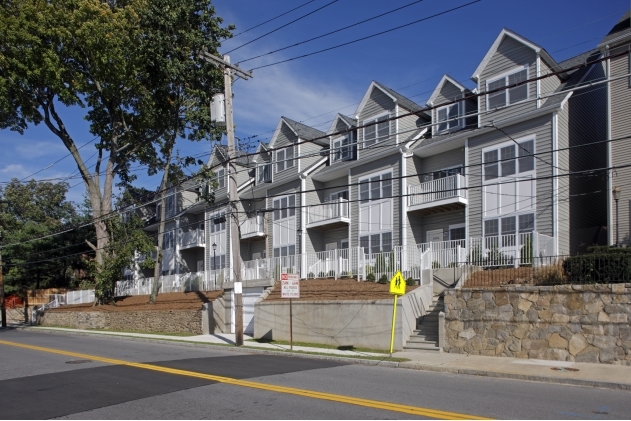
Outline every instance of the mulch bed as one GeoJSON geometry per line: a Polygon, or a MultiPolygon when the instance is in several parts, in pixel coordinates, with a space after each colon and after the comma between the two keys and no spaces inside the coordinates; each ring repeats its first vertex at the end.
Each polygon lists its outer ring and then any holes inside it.
{"type": "Polygon", "coordinates": [[[518,268],[510,268],[483,270],[475,272],[468,277],[465,283],[464,287],[480,287],[484,286],[489,287],[497,287],[502,285],[533,284],[533,268],[529,267],[520,267],[518,268]]]}
{"type": "Polygon", "coordinates": [[[94,306],[91,304],[86,304],[70,305],[48,310],[50,312],[73,311],[81,311],[85,312],[96,311],[106,312],[137,311],[153,311],[178,310],[201,309],[202,305],[217,298],[223,294],[222,290],[217,291],[201,292],[187,292],[163,293],[158,295],[157,300],[155,304],[149,304],[149,295],[145,295],[121,297],[117,297],[113,305],[106,305],[94,306]]]}
{"type": "MultiPolygon", "coordinates": [[[[389,292],[389,285],[372,282],[358,282],[352,279],[313,279],[313,280],[300,280],[300,298],[293,301],[324,300],[373,300],[388,299],[393,297],[389,292]]],[[[281,297],[281,289],[280,282],[276,282],[274,288],[264,301],[287,301],[281,297]]],[[[406,286],[406,293],[418,287],[417,286],[406,286]]]]}

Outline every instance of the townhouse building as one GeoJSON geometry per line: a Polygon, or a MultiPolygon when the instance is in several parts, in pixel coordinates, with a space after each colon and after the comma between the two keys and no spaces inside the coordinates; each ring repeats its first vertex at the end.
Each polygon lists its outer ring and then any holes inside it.
{"type": "Polygon", "coordinates": [[[606,36],[598,45],[599,51],[607,58],[606,65],[606,76],[612,79],[611,83],[607,85],[606,96],[606,122],[607,138],[612,140],[609,144],[606,152],[607,166],[613,168],[609,173],[607,190],[608,190],[607,200],[608,206],[607,218],[608,234],[608,244],[618,244],[631,245],[631,168],[627,167],[631,160],[631,139],[627,138],[631,133],[631,59],[629,53],[631,49],[631,11],[627,11],[606,36]]]}
{"type": "MultiPolygon", "coordinates": [[[[631,73],[629,56],[615,56],[631,44],[628,13],[597,48],[558,63],[543,47],[508,29],[502,29],[466,84],[444,74],[423,107],[381,83],[372,81],[353,115],[337,114],[325,132],[282,116],[269,142],[237,157],[238,214],[231,214],[228,198],[228,154],[225,146],[215,145],[208,162],[216,177],[216,185],[208,187],[215,197],[212,206],[199,199],[199,184],[192,180],[169,195],[162,272],[176,286],[195,278],[207,289],[232,288],[234,259],[241,259],[241,275],[250,298],[244,297],[246,333],[251,327],[250,310],[255,298],[283,272],[300,274],[300,278],[339,277],[381,278],[399,270],[416,280],[438,269],[470,265],[482,267],[548,264],[559,256],[584,252],[590,245],[614,242],[613,231],[620,230],[620,242],[629,241],[631,188],[621,188],[618,219],[614,219],[612,192],[616,186],[625,186],[631,171],[609,171],[606,167],[629,164],[630,140],[607,143],[607,139],[628,136],[631,77],[614,79],[616,75],[631,73]],[[240,250],[231,250],[229,221],[232,216],[239,222],[240,250]]],[[[155,220],[146,230],[158,230],[155,220]]]]}

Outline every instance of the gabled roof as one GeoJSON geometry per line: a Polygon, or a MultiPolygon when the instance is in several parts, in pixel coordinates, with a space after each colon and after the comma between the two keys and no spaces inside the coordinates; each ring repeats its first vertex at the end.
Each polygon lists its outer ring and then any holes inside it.
{"type": "Polygon", "coordinates": [[[426,104],[432,106],[437,96],[439,95],[442,88],[447,81],[455,86],[463,92],[470,91],[470,90],[453,78],[446,74],[441,78],[441,79],[430,97],[426,103],[426,104]]]}
{"type": "Polygon", "coordinates": [[[610,31],[603,39],[598,46],[599,48],[604,49],[608,45],[613,46],[619,43],[624,42],[631,42],[631,9],[622,16],[622,17],[610,31]]]}
{"type": "Polygon", "coordinates": [[[342,115],[339,112],[333,120],[327,132],[327,134],[335,133],[337,132],[336,128],[337,124],[338,121],[342,121],[348,128],[356,127],[358,123],[357,119],[342,115]]]}
{"type": "MultiPolygon", "coordinates": [[[[554,71],[563,71],[556,62],[545,49],[531,41],[504,27],[500,33],[471,77],[471,79],[477,83],[480,75],[491,59],[499,47],[502,41],[507,37],[509,37],[519,42],[535,51],[554,71]]],[[[561,78],[566,77],[563,75],[559,75],[561,78]]]]}
{"type": "MultiPolygon", "coordinates": [[[[208,161],[208,165],[211,165],[214,156],[216,155],[221,162],[227,161],[229,157],[227,145],[215,144],[212,151],[208,161]]],[[[252,156],[241,150],[236,150],[237,155],[236,164],[247,167],[252,165],[252,156]]]]}
{"type": "Polygon", "coordinates": [[[385,94],[390,97],[393,101],[397,103],[402,107],[412,112],[422,111],[422,107],[404,96],[380,83],[375,81],[372,81],[365,93],[355,113],[358,117],[362,110],[365,106],[373,90],[376,88],[380,90],[385,94]]]}
{"type": "Polygon", "coordinates": [[[326,138],[326,133],[311,127],[305,125],[301,123],[283,116],[282,116],[268,145],[268,147],[273,147],[274,144],[283,124],[284,124],[298,137],[305,140],[314,140],[314,143],[323,146],[328,146],[328,141],[326,138]]]}

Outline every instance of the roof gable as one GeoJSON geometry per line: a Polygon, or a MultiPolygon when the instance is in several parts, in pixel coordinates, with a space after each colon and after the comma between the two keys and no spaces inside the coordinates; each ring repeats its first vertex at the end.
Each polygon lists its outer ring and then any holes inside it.
{"type": "Polygon", "coordinates": [[[314,143],[322,145],[328,145],[328,141],[326,138],[326,133],[283,116],[280,120],[268,145],[266,145],[266,149],[273,148],[277,138],[284,124],[289,129],[299,138],[305,140],[314,140],[314,143]]]}
{"type": "MultiPolygon", "coordinates": [[[[486,67],[500,46],[503,40],[507,37],[511,38],[520,43],[532,49],[536,53],[555,71],[563,71],[552,57],[547,52],[547,51],[537,44],[508,29],[504,28],[500,33],[470,78],[477,83],[478,83],[480,75],[486,67]]],[[[564,74],[558,77],[565,78],[564,74]]]]}
{"type": "Polygon", "coordinates": [[[631,41],[631,9],[628,10],[603,39],[598,46],[599,48],[604,49],[607,45],[611,46],[619,43],[631,41]]]}
{"type": "Polygon", "coordinates": [[[349,128],[355,127],[357,124],[357,120],[353,118],[348,117],[338,113],[334,119],[333,120],[328,130],[327,129],[327,134],[332,134],[337,133],[337,128],[336,130],[337,125],[340,121],[346,126],[349,128]]]}
{"type": "Polygon", "coordinates": [[[440,93],[445,83],[449,82],[456,87],[463,93],[469,90],[466,87],[453,78],[446,74],[441,78],[441,79],[426,104],[429,106],[433,106],[435,101],[437,97],[440,93]]]}

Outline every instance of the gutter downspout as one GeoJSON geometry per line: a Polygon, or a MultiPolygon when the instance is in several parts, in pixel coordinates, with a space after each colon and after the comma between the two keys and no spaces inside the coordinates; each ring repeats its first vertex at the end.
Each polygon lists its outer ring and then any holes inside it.
{"type": "MultiPolygon", "coordinates": [[[[614,229],[613,224],[612,193],[612,177],[613,171],[608,169],[607,185],[607,235],[608,239],[607,241],[608,245],[613,245],[613,233],[614,229]]],[[[606,116],[607,131],[606,136],[607,140],[611,140],[612,133],[611,120],[611,82],[607,82],[607,118],[606,116]]],[[[606,61],[606,79],[608,80],[611,76],[611,65],[609,44],[606,47],[606,54],[608,57],[606,61]]],[[[607,166],[608,168],[612,168],[612,159],[611,142],[606,142],[607,166]]]]}
{"type": "MultiPolygon", "coordinates": [[[[541,102],[540,98],[541,92],[541,86],[540,81],[541,80],[537,79],[536,84],[537,105],[537,109],[541,107],[541,102]]],[[[538,79],[541,75],[541,59],[540,54],[541,53],[537,52],[536,65],[536,74],[538,79]]]]}
{"type": "Polygon", "coordinates": [[[553,219],[553,234],[556,254],[559,254],[559,209],[558,211],[559,203],[559,190],[558,185],[559,181],[558,172],[558,113],[554,112],[552,121],[553,131],[553,143],[552,147],[554,151],[552,158],[553,168],[552,167],[553,179],[552,197],[553,219]]]}
{"type": "Polygon", "coordinates": [[[302,277],[306,278],[306,256],[305,252],[306,244],[306,214],[307,210],[306,205],[306,174],[299,174],[300,178],[301,188],[301,198],[300,202],[301,210],[301,224],[300,228],[301,236],[300,248],[301,260],[301,279],[302,277]]]}
{"type": "Polygon", "coordinates": [[[175,283],[179,286],[180,276],[180,258],[181,260],[180,251],[180,243],[181,239],[180,232],[180,219],[179,215],[176,219],[175,238],[175,253],[174,257],[175,263],[175,283]]]}

